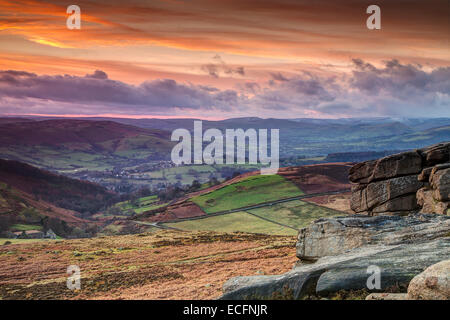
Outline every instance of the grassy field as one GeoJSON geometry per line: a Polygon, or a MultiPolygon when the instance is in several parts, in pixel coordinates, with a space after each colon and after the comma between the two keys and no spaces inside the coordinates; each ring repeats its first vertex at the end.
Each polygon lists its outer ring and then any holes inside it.
{"type": "Polygon", "coordinates": [[[324,217],[329,217],[345,215],[346,213],[319,206],[298,200],[297,200],[266,207],[250,210],[251,213],[263,218],[273,221],[298,229],[305,227],[315,220],[324,217]]]}
{"type": "Polygon", "coordinates": [[[42,226],[38,225],[20,224],[15,224],[10,227],[11,232],[12,231],[21,231],[38,230],[42,230],[42,226]]]}
{"type": "Polygon", "coordinates": [[[209,218],[165,224],[168,226],[187,231],[204,231],[227,232],[242,232],[259,233],[273,235],[295,235],[297,234],[296,230],[290,229],[254,216],[244,212],[237,212],[218,216],[207,217],[209,218]]]}
{"type": "Polygon", "coordinates": [[[138,213],[142,213],[146,211],[157,209],[166,205],[168,204],[166,203],[159,203],[161,204],[157,204],[149,205],[137,208],[134,209],[134,212],[138,213]]]}
{"type": "Polygon", "coordinates": [[[140,213],[158,208],[167,204],[163,203],[159,203],[159,199],[155,194],[150,196],[142,197],[134,201],[128,201],[120,202],[114,205],[113,208],[119,209],[121,213],[125,215],[130,215],[140,213]]]}
{"type": "Polygon", "coordinates": [[[238,208],[263,202],[303,195],[302,191],[291,182],[278,175],[259,175],[247,178],[237,183],[232,184],[207,194],[192,198],[192,201],[198,205],[207,213],[211,213],[238,208]]]}

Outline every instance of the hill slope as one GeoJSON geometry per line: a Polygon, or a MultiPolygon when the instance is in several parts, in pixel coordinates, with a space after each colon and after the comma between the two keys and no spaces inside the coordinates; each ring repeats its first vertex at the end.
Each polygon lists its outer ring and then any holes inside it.
{"type": "Polygon", "coordinates": [[[62,170],[67,170],[81,168],[94,168],[98,169],[111,168],[122,164],[133,165],[133,161],[139,163],[139,159],[164,159],[169,157],[172,144],[168,132],[154,129],[145,129],[109,121],[91,121],[67,119],[0,123],[0,152],[4,158],[22,161],[41,167],[62,170]]]}
{"type": "MultiPolygon", "coordinates": [[[[371,151],[400,150],[418,148],[445,140],[444,136],[450,135],[450,118],[398,119],[386,118],[336,119],[263,119],[255,117],[245,117],[214,121],[202,120],[203,129],[216,128],[221,130],[241,128],[246,129],[250,128],[259,129],[280,129],[280,157],[297,156],[313,157],[319,155],[326,155],[330,153],[371,151]],[[436,133],[433,128],[448,127],[436,133]]],[[[192,131],[194,119],[138,119],[104,118],[83,118],[93,121],[108,120],[143,128],[165,130],[171,131],[178,128],[185,128],[192,131]]]]}
{"type": "Polygon", "coordinates": [[[28,194],[38,201],[42,199],[43,201],[51,203],[56,206],[67,209],[77,211],[81,213],[95,213],[106,205],[115,201],[115,194],[100,186],[92,183],[73,179],[46,171],[37,168],[17,161],[0,159],[0,182],[28,194]]]}

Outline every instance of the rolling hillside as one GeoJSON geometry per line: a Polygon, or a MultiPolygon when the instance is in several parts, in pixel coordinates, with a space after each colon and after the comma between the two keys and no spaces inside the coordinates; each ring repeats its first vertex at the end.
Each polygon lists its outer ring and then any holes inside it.
{"type": "MultiPolygon", "coordinates": [[[[450,135],[450,118],[401,118],[397,119],[389,118],[317,119],[265,119],[254,117],[245,117],[214,121],[203,120],[203,129],[216,128],[221,130],[241,128],[246,129],[250,128],[259,129],[280,129],[280,157],[301,156],[308,158],[320,155],[325,156],[330,153],[345,152],[355,152],[397,150],[403,150],[422,147],[445,140],[445,137],[450,135]]],[[[126,125],[155,130],[173,131],[178,128],[185,128],[193,131],[193,119],[135,119],[113,118],[82,118],[86,120],[95,121],[112,121],[126,125]]]]}
{"type": "Polygon", "coordinates": [[[0,238],[11,238],[12,232],[18,232],[36,230],[41,230],[45,231],[51,229],[60,237],[83,237],[95,235],[97,228],[96,223],[81,218],[79,213],[72,210],[61,208],[5,183],[0,182],[0,238]]]}
{"type": "Polygon", "coordinates": [[[170,155],[170,151],[173,144],[170,140],[169,132],[153,129],[145,129],[122,124],[110,121],[91,121],[67,119],[20,122],[5,121],[6,123],[0,122],[0,152],[3,158],[21,161],[44,168],[63,171],[81,169],[94,169],[101,170],[120,165],[130,165],[137,164],[145,160],[167,159],[170,155]]]}
{"type": "Polygon", "coordinates": [[[17,161],[0,159],[0,182],[6,184],[30,195],[39,200],[43,200],[59,207],[87,214],[92,214],[105,207],[110,203],[116,202],[116,195],[102,187],[92,183],[73,179],[46,171],[37,168],[17,161]]]}
{"type": "Polygon", "coordinates": [[[73,179],[46,171],[37,168],[17,161],[0,159],[0,237],[9,237],[8,232],[31,230],[45,230],[50,228],[60,237],[83,237],[96,235],[97,229],[102,223],[89,219],[93,214],[118,201],[117,195],[98,185],[88,182],[73,179]]]}
{"type": "Polygon", "coordinates": [[[0,216],[4,218],[8,215],[16,216],[19,219],[15,222],[26,223],[40,223],[40,219],[46,216],[64,221],[70,224],[75,224],[86,223],[87,221],[79,217],[77,212],[70,210],[58,207],[46,201],[36,199],[36,197],[11,186],[0,181],[0,216]]]}

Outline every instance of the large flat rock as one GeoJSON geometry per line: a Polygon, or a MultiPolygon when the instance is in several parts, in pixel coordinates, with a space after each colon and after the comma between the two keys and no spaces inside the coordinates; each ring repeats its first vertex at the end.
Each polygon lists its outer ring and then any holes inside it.
{"type": "Polygon", "coordinates": [[[368,256],[343,263],[332,267],[321,275],[317,283],[316,289],[316,293],[321,294],[336,292],[340,290],[358,290],[367,288],[367,280],[371,273],[367,273],[370,266],[377,266],[380,270],[380,290],[385,290],[397,286],[401,286],[406,287],[413,278],[431,265],[437,263],[450,257],[450,237],[416,244],[406,244],[392,247],[392,249],[379,252],[368,256]]]}
{"type": "Polygon", "coordinates": [[[325,295],[342,290],[358,290],[367,289],[367,281],[370,274],[367,269],[372,266],[380,267],[380,292],[395,286],[401,286],[406,287],[411,280],[429,266],[450,257],[450,237],[428,241],[419,244],[385,245],[371,245],[356,249],[337,256],[320,258],[315,264],[299,265],[291,271],[282,275],[272,276],[237,277],[230,280],[224,285],[224,294],[221,299],[230,300],[253,299],[299,299],[308,294],[314,292],[318,295],[325,295]]]}
{"type": "Polygon", "coordinates": [[[355,248],[370,244],[385,244],[390,245],[425,241],[438,238],[450,233],[450,216],[437,215],[431,214],[417,214],[404,217],[398,216],[375,216],[371,217],[362,215],[358,215],[332,218],[323,218],[315,221],[307,227],[300,230],[298,236],[297,247],[297,258],[305,260],[316,260],[322,257],[340,254],[355,248]]]}

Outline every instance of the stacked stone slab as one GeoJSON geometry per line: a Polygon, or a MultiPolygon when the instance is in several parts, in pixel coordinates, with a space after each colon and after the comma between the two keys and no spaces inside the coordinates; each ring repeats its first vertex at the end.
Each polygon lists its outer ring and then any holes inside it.
{"type": "Polygon", "coordinates": [[[416,194],[418,202],[422,209],[421,210],[422,213],[429,213],[450,214],[450,163],[445,163],[434,166],[434,167],[425,169],[419,176],[419,180],[424,182],[424,187],[420,188],[416,194]]]}
{"type": "Polygon", "coordinates": [[[389,156],[380,159],[358,163],[350,169],[349,180],[354,184],[352,188],[351,207],[353,211],[360,214],[375,215],[404,215],[421,210],[425,213],[437,213],[446,214],[449,208],[450,172],[450,141],[428,147],[389,156]]]}

